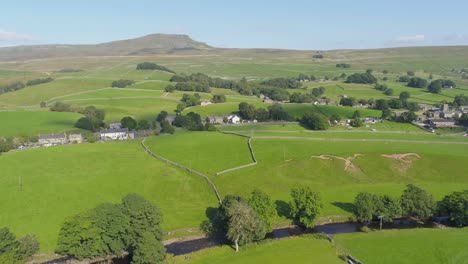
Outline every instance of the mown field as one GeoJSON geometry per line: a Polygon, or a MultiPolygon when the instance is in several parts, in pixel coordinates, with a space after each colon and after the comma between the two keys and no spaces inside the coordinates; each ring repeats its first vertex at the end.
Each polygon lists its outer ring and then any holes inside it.
{"type": "Polygon", "coordinates": [[[66,218],[102,203],[110,202],[115,203],[128,193],[140,193],[161,208],[164,215],[163,228],[167,231],[181,228],[196,227],[207,217],[205,212],[207,208],[217,206],[216,196],[203,179],[170,166],[152,157],[143,151],[139,141],[126,142],[102,143],[63,146],[11,152],[0,155],[0,185],[2,189],[0,193],[0,201],[2,212],[0,216],[0,226],[9,228],[19,236],[26,234],[36,234],[41,244],[41,252],[51,253],[54,249],[60,227],[66,218]],[[22,182],[22,188],[18,185],[22,182]]]}
{"type": "Polygon", "coordinates": [[[2,123],[0,127],[0,137],[21,136],[36,136],[41,133],[41,134],[56,132],[62,132],[68,130],[73,129],[75,123],[82,115],[75,113],[51,112],[46,110],[47,111],[0,111],[0,119],[2,123]]]}
{"type": "Polygon", "coordinates": [[[343,263],[336,254],[335,250],[327,240],[319,239],[309,236],[287,238],[279,240],[269,240],[257,244],[253,244],[242,247],[238,253],[235,253],[231,247],[225,246],[208,249],[187,255],[179,256],[169,260],[168,263],[234,263],[311,263],[343,263]]]}
{"type": "Polygon", "coordinates": [[[458,229],[423,229],[399,230],[387,230],[376,232],[367,233],[341,234],[334,237],[338,244],[346,249],[355,257],[365,263],[444,263],[458,264],[467,263],[468,255],[466,248],[468,248],[468,228],[458,229]]]}

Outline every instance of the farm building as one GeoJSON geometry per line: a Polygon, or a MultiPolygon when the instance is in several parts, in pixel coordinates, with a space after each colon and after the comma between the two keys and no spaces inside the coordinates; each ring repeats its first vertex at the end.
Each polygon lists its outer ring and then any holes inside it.
{"type": "Polygon", "coordinates": [[[134,137],[134,133],[129,131],[128,128],[121,128],[119,129],[107,129],[100,132],[100,136],[101,140],[105,141],[110,140],[122,140],[133,139],[134,137]]]}
{"type": "Polygon", "coordinates": [[[239,124],[240,122],[240,117],[236,115],[231,115],[227,117],[228,123],[233,124],[239,124]]]}
{"type": "Polygon", "coordinates": [[[430,119],[430,124],[435,127],[439,128],[446,127],[455,127],[455,120],[443,119],[432,119],[431,121],[430,119]]]}
{"type": "Polygon", "coordinates": [[[165,119],[168,123],[172,125],[176,117],[175,115],[167,115],[165,119]]]}
{"type": "Polygon", "coordinates": [[[203,102],[202,100],[200,105],[202,106],[206,106],[212,104],[212,102],[208,100],[203,100],[203,102]]]}
{"type": "Polygon", "coordinates": [[[38,139],[38,143],[41,145],[46,146],[57,145],[66,144],[67,142],[67,137],[65,133],[61,134],[53,134],[43,135],[39,135],[38,139]]]}

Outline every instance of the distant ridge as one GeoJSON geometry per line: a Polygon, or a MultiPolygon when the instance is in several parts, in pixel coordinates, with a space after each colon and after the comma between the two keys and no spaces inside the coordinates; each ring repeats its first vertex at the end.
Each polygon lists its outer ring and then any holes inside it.
{"type": "Polygon", "coordinates": [[[119,56],[138,55],[161,54],[167,54],[181,52],[207,50],[213,48],[204,43],[195,41],[186,35],[164,34],[152,34],[132,39],[121,40],[92,45],[75,45],[59,44],[41,45],[21,46],[0,48],[0,61],[7,61],[65,57],[86,56],[119,56]]]}

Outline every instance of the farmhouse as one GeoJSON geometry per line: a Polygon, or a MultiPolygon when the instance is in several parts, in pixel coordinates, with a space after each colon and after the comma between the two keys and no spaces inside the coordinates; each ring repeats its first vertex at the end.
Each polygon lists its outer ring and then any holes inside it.
{"type": "Polygon", "coordinates": [[[239,124],[240,122],[240,117],[236,115],[230,115],[227,117],[228,123],[233,124],[239,124]]]}
{"type": "Polygon", "coordinates": [[[55,145],[59,145],[66,144],[67,142],[67,137],[65,133],[61,134],[53,134],[43,135],[39,135],[38,141],[39,145],[48,146],[55,145]]]}
{"type": "Polygon", "coordinates": [[[134,137],[134,133],[129,131],[128,128],[122,128],[118,129],[110,129],[104,130],[100,132],[100,136],[101,140],[105,141],[110,140],[122,140],[133,139],[134,137]]]}
{"type": "Polygon", "coordinates": [[[460,106],[459,109],[462,113],[468,113],[468,106],[460,106]]]}

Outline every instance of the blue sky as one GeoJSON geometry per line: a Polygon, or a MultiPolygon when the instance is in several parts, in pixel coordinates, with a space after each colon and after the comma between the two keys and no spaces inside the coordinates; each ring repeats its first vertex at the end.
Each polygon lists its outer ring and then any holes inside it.
{"type": "Polygon", "coordinates": [[[356,0],[288,1],[239,0],[223,1],[201,0],[197,1],[171,0],[161,1],[129,0],[125,1],[85,0],[74,1],[52,0],[33,1],[17,0],[3,0],[0,9],[0,46],[59,43],[82,44],[98,43],[141,36],[153,33],[166,33],[187,34],[196,40],[218,47],[239,48],[274,48],[307,49],[378,48],[399,46],[454,45],[468,45],[468,1],[441,0],[411,1],[390,0],[382,1],[356,0]]]}

